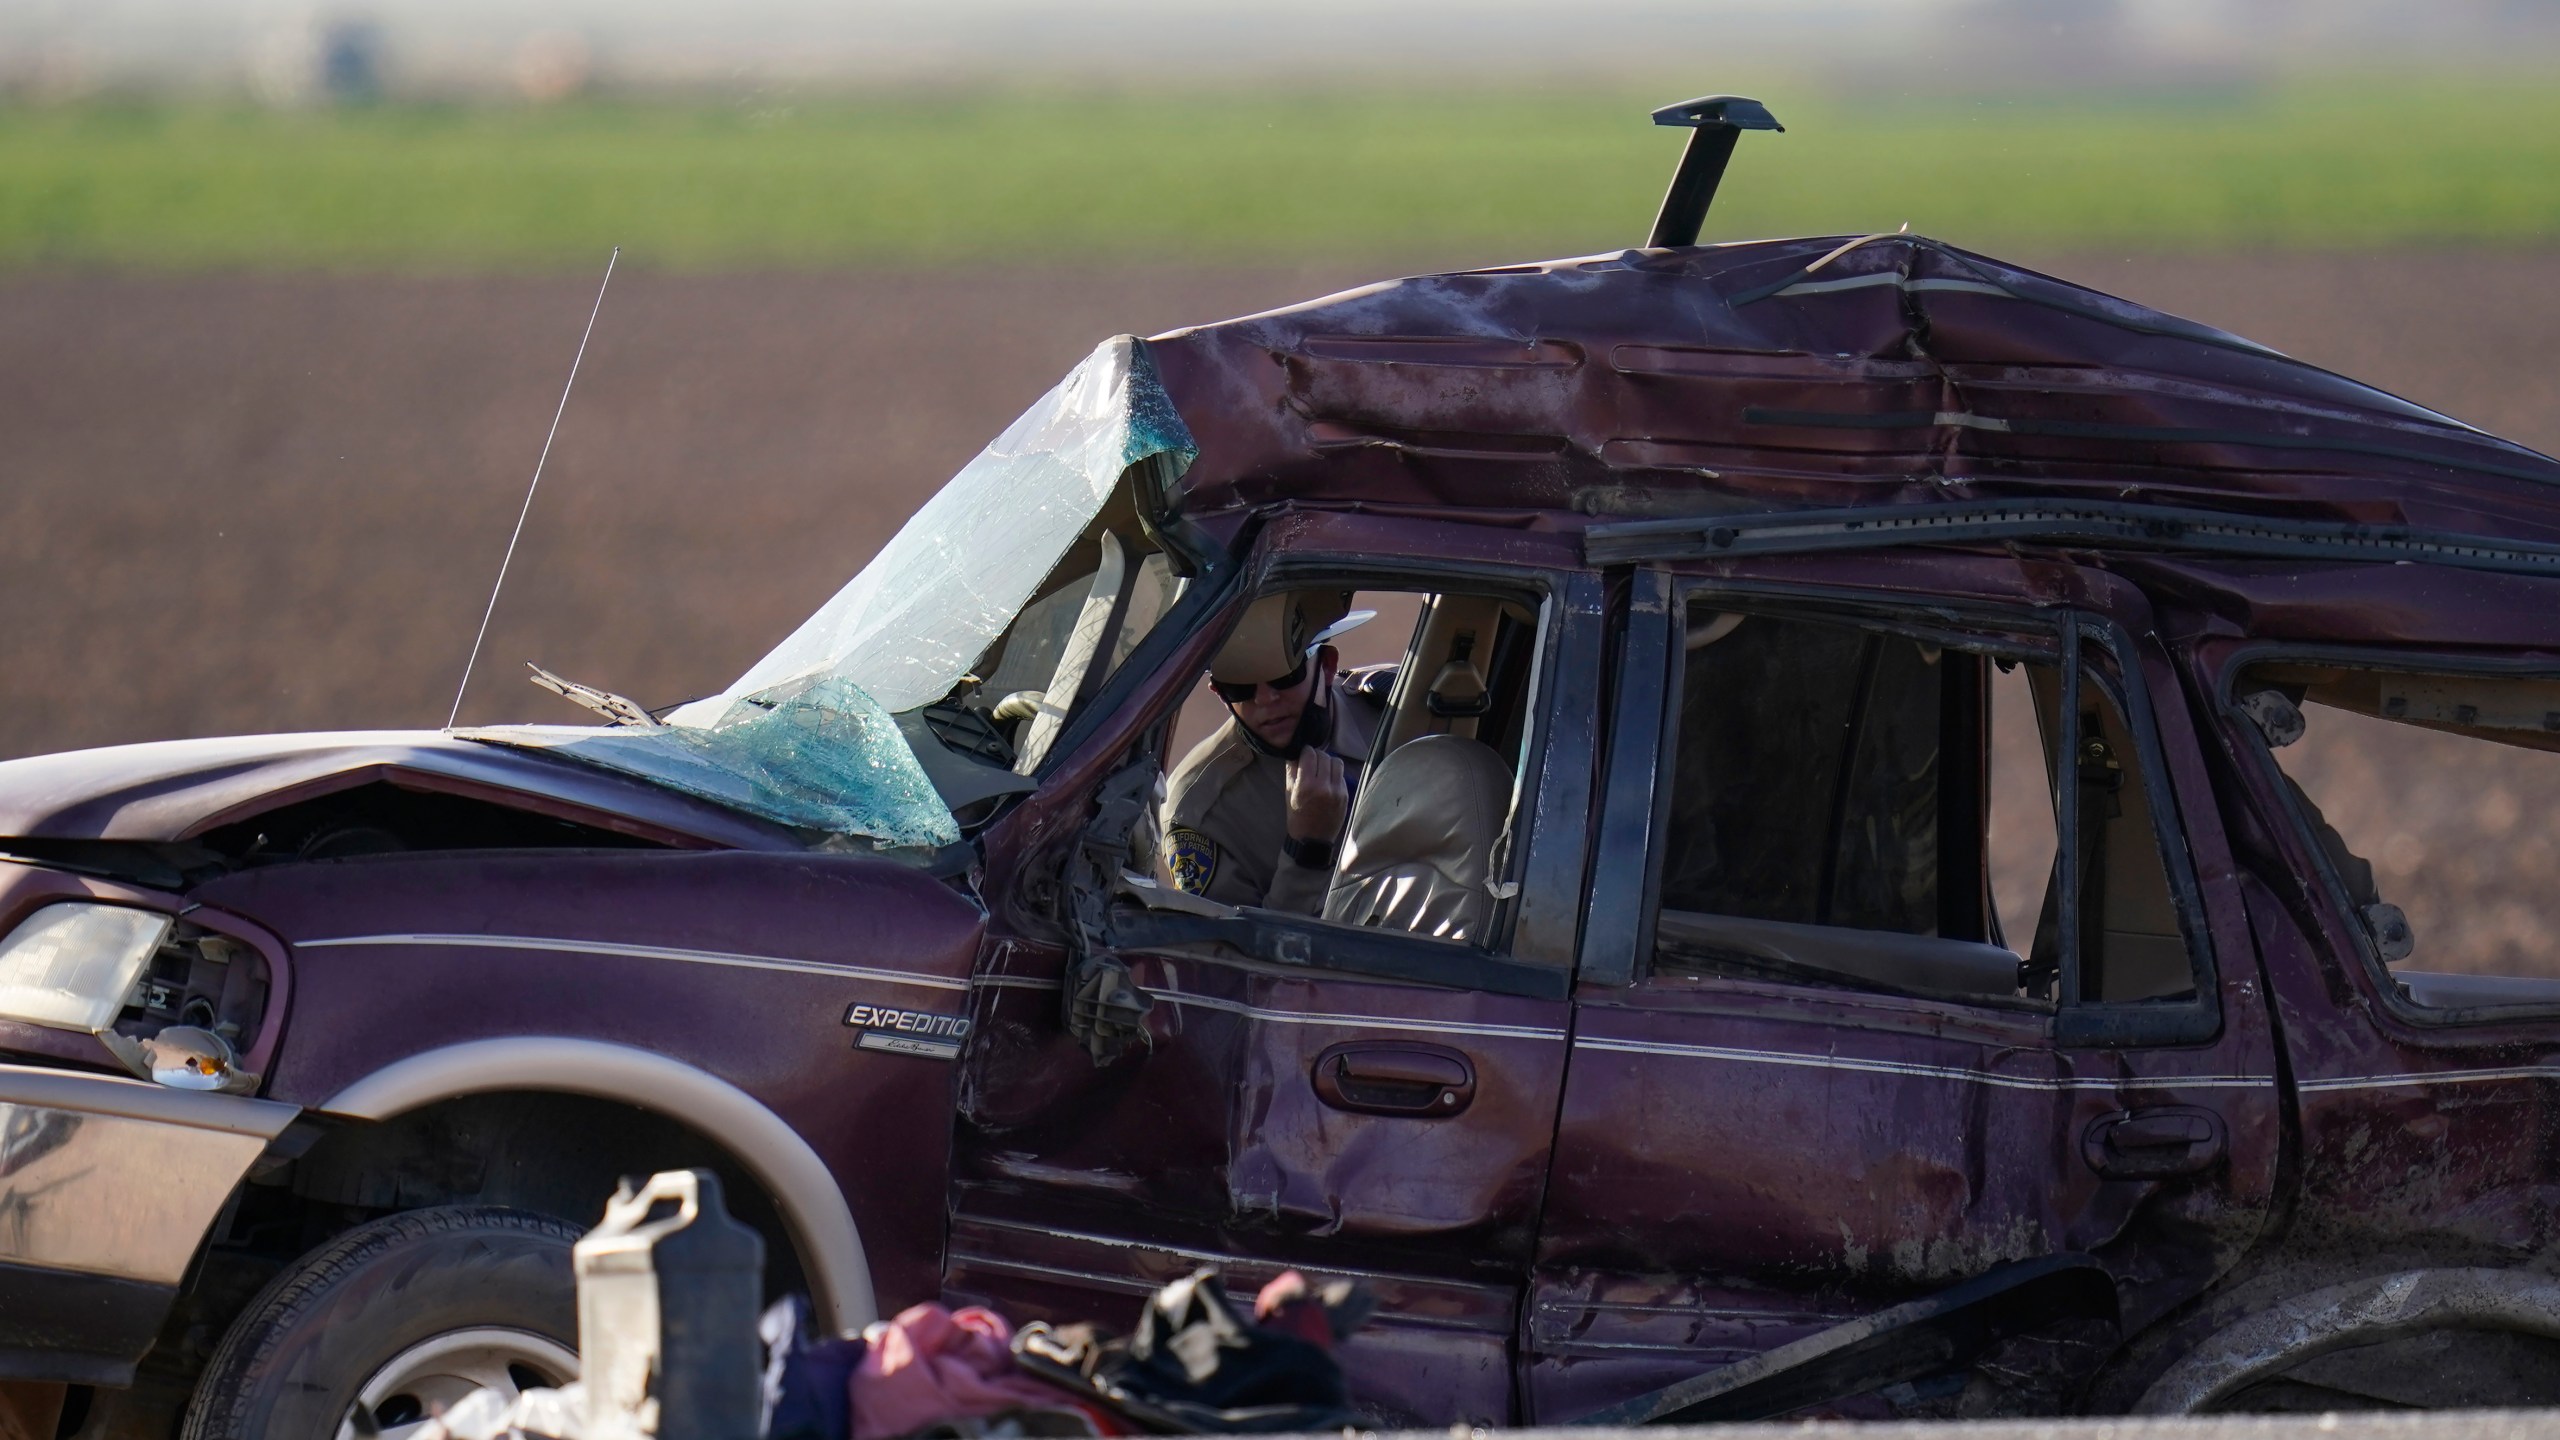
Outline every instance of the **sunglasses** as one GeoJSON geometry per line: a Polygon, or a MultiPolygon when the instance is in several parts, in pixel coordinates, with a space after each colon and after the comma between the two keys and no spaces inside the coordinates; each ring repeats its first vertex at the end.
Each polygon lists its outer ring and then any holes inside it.
{"type": "Polygon", "coordinates": [[[1257,692],[1266,685],[1275,692],[1293,689],[1305,681],[1310,663],[1303,654],[1296,667],[1286,675],[1266,682],[1210,682],[1210,689],[1223,701],[1231,705],[1246,703],[1255,698],[1257,692]]]}

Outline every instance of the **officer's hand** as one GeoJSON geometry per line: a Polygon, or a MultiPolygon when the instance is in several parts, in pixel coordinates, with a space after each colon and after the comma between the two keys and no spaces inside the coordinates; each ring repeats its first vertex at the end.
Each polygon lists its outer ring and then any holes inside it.
{"type": "Polygon", "coordinates": [[[1340,835],[1349,803],[1345,768],[1340,757],[1312,745],[1286,766],[1287,815],[1286,830],[1291,839],[1332,842],[1340,835]]]}

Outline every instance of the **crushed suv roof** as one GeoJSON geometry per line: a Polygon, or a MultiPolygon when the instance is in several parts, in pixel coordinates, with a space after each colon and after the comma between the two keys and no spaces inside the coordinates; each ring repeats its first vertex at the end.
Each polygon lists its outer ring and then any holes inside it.
{"type": "Polygon", "coordinates": [[[1655,250],[1393,281],[1246,318],[1174,332],[1149,343],[1168,390],[1198,439],[1200,457],[1174,489],[1177,505],[1195,515],[1284,501],[1543,512],[1614,517],[2061,498],[2425,529],[2560,543],[2560,461],[2221,331],[1924,238],[1896,233],[1655,250]]]}

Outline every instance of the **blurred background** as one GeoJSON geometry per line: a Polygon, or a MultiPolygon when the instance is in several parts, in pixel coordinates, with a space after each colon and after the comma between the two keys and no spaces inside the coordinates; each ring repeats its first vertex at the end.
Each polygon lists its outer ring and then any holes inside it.
{"type": "Polygon", "coordinates": [[[521,680],[525,660],[656,704],[721,687],[854,572],[915,504],[1099,339],[1243,314],[1386,275],[1614,250],[1640,241],[1686,133],[1649,125],[1651,107],[1716,90],[1763,98],[1789,133],[1747,138],[1708,225],[1710,238],[1911,228],[2226,327],[2549,450],[2560,446],[2551,343],[2560,330],[2560,0],[1614,0],[1607,7],[1487,0],[1231,5],[1199,0],[726,0],[0,0],[0,757],[141,739],[285,729],[441,724],[611,246],[624,250],[462,719],[582,719],[521,680]]]}

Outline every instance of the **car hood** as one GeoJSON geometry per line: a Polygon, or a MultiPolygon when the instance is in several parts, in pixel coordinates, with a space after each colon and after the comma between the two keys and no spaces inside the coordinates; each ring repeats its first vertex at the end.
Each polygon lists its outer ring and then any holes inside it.
{"type": "Polygon", "coordinates": [[[0,837],[174,842],[287,803],[371,783],[456,794],[691,848],[797,849],[803,842],[793,832],[657,786],[541,753],[466,740],[440,731],[356,731],[194,739],[97,748],[0,762],[0,837]]]}

